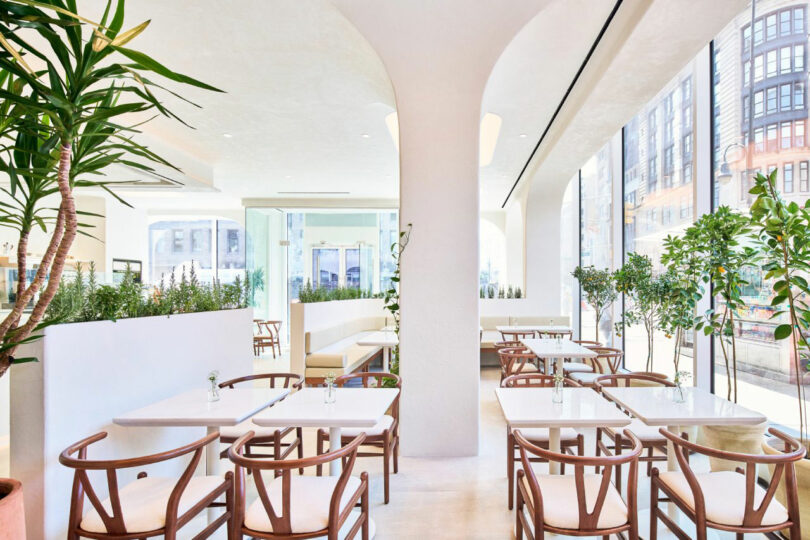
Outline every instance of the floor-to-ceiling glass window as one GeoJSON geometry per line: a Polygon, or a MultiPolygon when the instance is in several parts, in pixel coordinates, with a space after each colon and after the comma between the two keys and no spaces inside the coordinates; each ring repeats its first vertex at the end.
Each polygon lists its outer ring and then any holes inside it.
{"type": "MultiPolygon", "coordinates": [[[[598,269],[612,269],[613,252],[612,231],[612,175],[613,159],[610,149],[610,144],[607,144],[582,166],[580,173],[580,213],[581,241],[580,262],[583,267],[592,265],[598,269]]],[[[581,335],[587,340],[596,335],[596,315],[594,310],[582,300],[581,307],[581,335]]],[[[612,344],[614,320],[609,309],[602,314],[598,331],[599,339],[603,344],[612,344]]]]}
{"type": "Polygon", "coordinates": [[[579,262],[578,228],[579,228],[576,200],[579,180],[579,172],[569,181],[563,196],[560,215],[560,222],[561,240],[560,244],[561,284],[560,291],[561,309],[560,314],[569,317],[573,320],[574,287],[576,286],[576,280],[570,275],[579,262]]]}
{"type": "MultiPolygon", "coordinates": [[[[754,174],[778,169],[778,186],[784,198],[803,204],[810,196],[810,155],[806,135],[808,113],[806,90],[808,72],[805,59],[808,40],[808,3],[782,0],[757,0],[755,7],[752,36],[752,14],[751,5],[737,16],[714,40],[714,131],[713,150],[715,177],[713,196],[715,207],[722,205],[747,213],[753,198],[748,192],[754,174]]],[[[752,266],[747,273],[749,284],[743,292],[746,308],[740,311],[735,329],[738,371],[738,401],[790,426],[798,426],[795,386],[790,383],[798,376],[793,371],[788,340],[774,341],[774,329],[785,317],[771,318],[775,310],[770,305],[772,283],[764,282],[761,271],[752,266]]],[[[715,345],[715,391],[725,397],[728,380],[720,347],[715,345]]],[[[723,309],[722,302],[716,301],[717,309],[723,309]]]]}
{"type": "MultiPolygon", "coordinates": [[[[654,272],[659,273],[664,270],[660,262],[664,239],[669,235],[678,235],[694,220],[695,182],[694,158],[695,154],[694,120],[695,102],[695,63],[694,60],[673,79],[624,127],[623,138],[624,170],[624,260],[630,252],[645,255],[651,259],[654,272]]],[[[644,326],[640,324],[624,328],[625,366],[635,372],[647,369],[648,339],[644,326]]],[[[674,375],[674,341],[657,328],[652,335],[652,370],[664,373],[671,377],[674,375]]],[[[693,353],[693,335],[689,333],[683,337],[682,357],[690,357],[693,353]]],[[[679,369],[691,370],[691,362],[680,362],[679,369]]]]}

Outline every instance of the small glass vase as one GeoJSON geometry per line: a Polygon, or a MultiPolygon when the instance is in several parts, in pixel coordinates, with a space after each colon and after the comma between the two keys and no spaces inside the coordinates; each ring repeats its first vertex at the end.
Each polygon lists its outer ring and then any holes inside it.
{"type": "Polygon", "coordinates": [[[552,394],[552,403],[563,403],[563,381],[555,381],[552,394]]]}
{"type": "Polygon", "coordinates": [[[217,402],[220,398],[219,387],[216,381],[211,381],[207,392],[208,402],[217,402]]]}
{"type": "Polygon", "coordinates": [[[677,382],[675,386],[672,390],[673,390],[673,401],[676,403],[684,403],[685,401],[684,389],[680,382],[677,382]]]}
{"type": "Polygon", "coordinates": [[[327,383],[324,392],[324,403],[328,404],[335,403],[336,399],[336,388],[334,383],[327,383]]]}

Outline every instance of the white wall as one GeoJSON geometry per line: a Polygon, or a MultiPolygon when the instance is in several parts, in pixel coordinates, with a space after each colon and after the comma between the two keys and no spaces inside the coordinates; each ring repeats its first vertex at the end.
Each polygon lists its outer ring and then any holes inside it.
{"type": "Polygon", "coordinates": [[[513,285],[519,286],[526,293],[525,270],[525,237],[526,233],[525,222],[525,215],[526,197],[520,194],[506,206],[505,213],[506,253],[507,261],[508,282],[513,285]]]}
{"type": "Polygon", "coordinates": [[[149,268],[149,234],[148,230],[149,222],[146,210],[138,208],[130,208],[114,200],[107,200],[104,224],[106,232],[105,251],[106,268],[112,270],[112,259],[141,260],[144,275],[144,283],[150,283],[149,268]]]}
{"type": "MultiPolygon", "coordinates": [[[[115,416],[194,388],[205,388],[207,372],[218,368],[223,379],[252,373],[252,309],[179,315],[59,325],[46,328],[44,338],[20,351],[21,355],[38,357],[40,362],[15,365],[11,370],[13,381],[11,393],[11,476],[22,481],[25,495],[27,533],[31,539],[56,539],[65,537],[73,471],[58,464],[58,454],[72,443],[101,431],[109,432],[109,438],[89,448],[88,459],[133,457],[175,448],[204,436],[206,428],[123,428],[110,423],[115,416]]],[[[179,476],[186,461],[179,461],[148,471],[179,476]]],[[[138,471],[129,471],[118,479],[121,485],[134,478],[138,471]]],[[[102,489],[99,497],[107,497],[102,489]]]]}
{"type": "Polygon", "coordinates": [[[303,376],[305,371],[305,336],[306,332],[336,327],[346,322],[369,317],[388,317],[388,312],[384,310],[384,304],[382,299],[357,299],[326,302],[303,303],[295,302],[290,305],[290,371],[303,376]]]}

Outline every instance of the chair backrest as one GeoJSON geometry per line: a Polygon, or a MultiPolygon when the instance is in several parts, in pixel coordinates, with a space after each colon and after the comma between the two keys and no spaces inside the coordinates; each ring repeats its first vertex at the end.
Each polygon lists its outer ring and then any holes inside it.
{"type": "Polygon", "coordinates": [[[554,339],[558,338],[565,339],[571,339],[573,334],[571,330],[567,330],[563,331],[538,331],[539,338],[550,339],[554,339]]]}
{"type": "Polygon", "coordinates": [[[625,387],[648,386],[663,386],[672,387],[676,385],[667,379],[643,373],[631,373],[627,374],[608,374],[595,378],[595,385],[598,390],[604,387],[625,387]]]}
{"type": "Polygon", "coordinates": [[[302,376],[294,373],[270,373],[266,374],[257,374],[239,377],[225,381],[219,384],[219,388],[234,388],[234,385],[245,382],[259,380],[267,380],[270,388],[292,388],[297,391],[302,388],[304,380],[302,376]]]}
{"type": "Polygon", "coordinates": [[[742,527],[759,527],[783,477],[786,483],[787,510],[790,520],[799,519],[799,505],[794,463],[805,457],[806,450],[797,440],[774,428],[770,428],[768,433],[784,441],[784,454],[745,454],[710,448],[689,441],[664,429],[658,431],[674,444],[675,455],[681,470],[694,496],[694,508],[698,520],[705,519],[705,498],[701,487],[686,457],[687,453],[697,453],[719,459],[742,463],[746,465],[744,469],[746,489],[742,527]],[[773,467],[773,473],[764,497],[758,503],[755,499],[755,487],[758,481],[757,467],[760,463],[773,467]]]}
{"type": "Polygon", "coordinates": [[[526,364],[532,362],[537,356],[526,348],[505,348],[498,350],[499,361],[501,366],[502,375],[507,376],[521,373],[525,368],[526,364]]]}
{"type": "Polygon", "coordinates": [[[605,346],[600,342],[591,340],[573,340],[573,342],[587,348],[596,347],[601,347],[605,346]]]}
{"type": "Polygon", "coordinates": [[[280,460],[244,457],[243,452],[244,446],[256,435],[252,430],[237,439],[227,451],[228,457],[235,465],[236,472],[235,477],[236,505],[234,516],[238,525],[242,525],[245,513],[245,470],[250,471],[255,483],[262,506],[270,521],[274,535],[292,535],[291,517],[290,512],[292,496],[292,470],[313,467],[341,459],[343,464],[342,471],[336,483],[330,502],[330,529],[336,524],[338,515],[346,502],[344,498],[344,491],[352,472],[359,448],[365,439],[365,434],[361,433],[348,444],[338,450],[307,458],[280,460]],[[266,471],[272,471],[271,479],[278,474],[282,479],[281,505],[274,506],[269,496],[263,474],[266,471]]]}
{"type": "Polygon", "coordinates": [[[517,348],[525,350],[529,349],[523,345],[520,341],[501,341],[494,343],[494,347],[497,351],[506,348],[517,348]]]}
{"type": "MultiPolygon", "coordinates": [[[[501,383],[501,387],[553,387],[555,383],[555,376],[535,373],[529,374],[517,374],[506,377],[501,383]]],[[[563,378],[563,385],[567,387],[582,387],[577,381],[569,378],[563,378]]]]}
{"type": "MultiPolygon", "coordinates": [[[[87,460],[87,449],[90,445],[107,437],[107,432],[100,432],[71,445],[60,454],[59,461],[62,465],[75,470],[71,499],[70,519],[69,528],[74,529],[79,526],[84,514],[83,508],[85,496],[99,515],[108,533],[114,535],[127,535],[119,493],[117,471],[121,469],[127,469],[144,466],[166,461],[191,454],[189,463],[173,488],[167,504],[166,516],[177,516],[180,499],[199,464],[205,447],[219,439],[219,433],[212,433],[203,438],[184,446],[156,454],[141,457],[111,460],[87,460]],[[106,471],[106,481],[110,504],[109,510],[104,507],[88,475],[88,471],[101,470],[106,471]]],[[[172,525],[167,520],[167,529],[172,525]]]]}
{"type": "Polygon", "coordinates": [[[282,320],[268,320],[263,323],[268,332],[272,335],[277,338],[280,336],[280,332],[282,324],[282,320]]]}
{"type": "Polygon", "coordinates": [[[558,462],[573,466],[576,486],[578,513],[578,531],[594,531],[598,529],[598,522],[609,489],[614,489],[610,480],[616,466],[628,464],[627,501],[628,515],[633,516],[637,510],[636,505],[637,473],[638,458],[642,451],[642,443],[630,430],[624,430],[624,435],[633,444],[633,448],[616,456],[574,456],[555,452],[535,446],[524,437],[519,429],[515,429],[513,433],[518,446],[523,469],[518,473],[526,476],[535,506],[528,511],[538,513],[543,507],[542,496],[538,479],[531,462],[533,456],[544,458],[550,462],[558,462]],[[601,467],[601,484],[594,500],[587,500],[585,485],[585,467],[601,467]]]}
{"type": "Polygon", "coordinates": [[[535,337],[535,332],[530,330],[524,331],[501,331],[502,339],[505,341],[518,342],[522,339],[530,339],[535,337]]]}
{"type": "Polygon", "coordinates": [[[623,350],[606,347],[595,347],[589,347],[598,355],[591,359],[591,363],[596,373],[607,374],[616,374],[621,367],[624,354],[623,350]]]}

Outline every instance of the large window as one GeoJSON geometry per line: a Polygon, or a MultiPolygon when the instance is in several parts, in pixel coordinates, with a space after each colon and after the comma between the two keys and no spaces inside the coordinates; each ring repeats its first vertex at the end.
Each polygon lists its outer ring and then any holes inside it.
{"type": "MultiPolygon", "coordinates": [[[[612,158],[609,143],[607,144],[582,166],[580,173],[580,203],[581,244],[580,260],[582,266],[592,265],[600,269],[611,269],[613,255],[612,228],[612,158]]],[[[595,312],[586,304],[581,303],[581,336],[595,336],[595,312]]],[[[613,321],[610,311],[606,311],[601,318],[599,330],[600,341],[606,344],[612,343],[613,331],[613,321]]]]}
{"type": "MultiPolygon", "coordinates": [[[[714,183],[714,204],[727,206],[742,212],[748,212],[753,198],[748,192],[751,186],[751,177],[759,171],[765,172],[778,168],[778,185],[786,199],[803,204],[808,197],[808,162],[810,155],[805,139],[805,123],[808,115],[803,93],[808,75],[804,60],[807,35],[804,26],[807,7],[806,3],[772,0],[756,2],[755,38],[758,24],[779,18],[778,35],[766,31],[766,41],[754,43],[753,53],[755,57],[778,50],[779,72],[766,69],[761,81],[755,80],[753,89],[745,79],[750,52],[751,9],[744,11],[717,36],[714,42],[714,72],[718,74],[713,90],[715,103],[719,105],[714,115],[714,167],[718,174],[714,183]],[[779,88],[778,108],[769,103],[759,115],[756,94],[763,88],[779,88]],[[762,149],[757,138],[762,128],[766,129],[768,143],[762,149]],[[749,118],[746,111],[753,90],[755,117],[749,118]]],[[[789,341],[774,341],[774,328],[783,322],[784,316],[773,317],[775,310],[771,305],[771,286],[756,267],[750,267],[746,273],[749,285],[743,289],[746,309],[739,313],[734,330],[737,350],[739,402],[760,411],[779,422],[794,427],[799,425],[795,402],[795,373],[791,372],[789,341]]],[[[715,392],[725,397],[728,381],[720,346],[715,343],[715,392]]],[[[715,298],[716,310],[724,309],[721,301],[715,298]]]]}
{"type": "MultiPolygon", "coordinates": [[[[693,61],[655,96],[624,128],[624,259],[632,252],[649,256],[653,262],[655,272],[663,271],[659,263],[664,238],[671,234],[678,234],[693,221],[695,189],[693,174],[695,152],[693,131],[694,75],[695,65],[693,61]],[[665,138],[671,141],[671,145],[664,149],[664,180],[660,186],[650,173],[656,162],[657,147],[649,144],[639,144],[640,139],[655,140],[656,124],[648,121],[660,114],[672,118],[668,128],[671,132],[665,138]]],[[[632,370],[645,370],[647,361],[647,336],[642,324],[624,329],[625,366],[632,370]]],[[[653,370],[672,375],[674,371],[673,356],[675,343],[662,332],[655,332],[653,339],[653,370]]],[[[682,344],[683,356],[692,356],[692,335],[686,335],[682,344]]],[[[690,369],[689,362],[681,362],[681,369],[690,369]]],[[[772,93],[775,107],[776,93],[775,88],[772,93]]]]}

